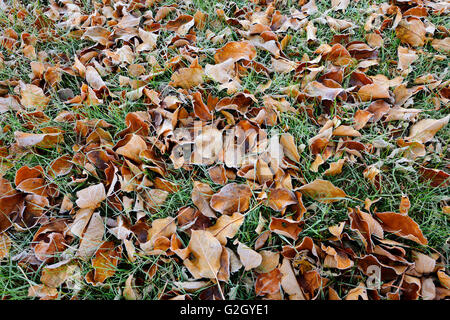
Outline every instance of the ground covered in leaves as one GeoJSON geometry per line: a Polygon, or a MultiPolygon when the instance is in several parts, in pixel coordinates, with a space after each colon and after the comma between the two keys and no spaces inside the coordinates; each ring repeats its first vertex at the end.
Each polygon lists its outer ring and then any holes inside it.
{"type": "Polygon", "coordinates": [[[450,4],[446,1],[412,0],[373,1],[321,0],[240,1],[74,0],[27,1],[0,0],[0,269],[0,298],[5,299],[347,299],[444,299],[450,297],[449,254],[449,98],[450,4]]]}

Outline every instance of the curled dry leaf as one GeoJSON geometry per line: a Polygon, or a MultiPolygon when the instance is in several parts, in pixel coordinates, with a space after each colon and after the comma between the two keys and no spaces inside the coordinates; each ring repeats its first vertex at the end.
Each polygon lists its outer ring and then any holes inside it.
{"type": "Polygon", "coordinates": [[[139,300],[141,299],[141,295],[136,288],[134,275],[130,274],[125,282],[125,286],[123,290],[123,297],[127,300],[139,300]]]}
{"type": "Polygon", "coordinates": [[[442,170],[426,168],[424,167],[419,167],[418,171],[420,175],[420,180],[423,181],[430,183],[430,186],[435,187],[439,187],[443,188],[447,187],[450,183],[450,174],[442,170]]]}
{"type": "Polygon", "coordinates": [[[409,49],[405,47],[399,46],[398,49],[398,54],[399,60],[398,67],[401,71],[406,70],[409,68],[412,63],[418,59],[418,57],[415,51],[411,49],[409,49]]]}
{"type": "Polygon", "coordinates": [[[281,281],[281,285],[283,289],[289,297],[290,300],[305,300],[305,298],[301,288],[296,278],[289,259],[283,258],[282,264],[279,269],[282,275],[281,281]]]}
{"type": "Polygon", "coordinates": [[[262,261],[260,265],[257,267],[256,271],[261,273],[265,273],[273,271],[274,269],[278,267],[280,258],[280,254],[277,252],[270,251],[266,250],[264,250],[259,252],[259,253],[262,257],[262,261]]]}
{"type": "Polygon", "coordinates": [[[338,161],[331,163],[330,162],[330,166],[324,173],[325,176],[332,176],[339,175],[342,171],[343,166],[346,161],[344,157],[343,159],[339,159],[338,161]]]}
{"type": "Polygon", "coordinates": [[[86,29],[82,37],[82,39],[89,39],[102,45],[106,46],[108,42],[111,32],[109,31],[105,28],[99,26],[95,26],[93,27],[86,28],[86,29]]]}
{"type": "Polygon", "coordinates": [[[300,158],[299,152],[294,140],[294,138],[291,134],[287,133],[283,133],[280,138],[280,142],[283,148],[284,153],[287,157],[293,161],[298,162],[299,162],[300,158]]]}
{"type": "Polygon", "coordinates": [[[35,85],[31,84],[21,84],[21,97],[20,101],[21,105],[27,108],[31,108],[39,110],[43,110],[47,106],[50,101],[50,97],[46,96],[41,88],[35,85]]]}
{"type": "Polygon", "coordinates": [[[389,90],[388,86],[383,85],[379,83],[371,83],[373,84],[368,84],[361,87],[358,92],[358,95],[362,101],[370,101],[380,99],[386,99],[390,97],[389,90]]]}
{"type": "Polygon", "coordinates": [[[8,257],[12,242],[10,238],[7,234],[8,233],[0,233],[0,261],[8,257]]]}
{"type": "Polygon", "coordinates": [[[282,275],[279,269],[275,269],[271,271],[266,273],[259,273],[256,279],[255,286],[255,292],[258,296],[274,294],[280,291],[280,287],[282,275]]]}
{"type": "Polygon", "coordinates": [[[321,248],[327,255],[325,258],[324,263],[324,267],[334,268],[338,269],[343,270],[350,268],[354,265],[354,262],[349,258],[345,252],[336,249],[330,246],[325,246],[322,244],[321,248]]]}
{"type": "Polygon", "coordinates": [[[78,268],[77,263],[71,262],[68,260],[63,260],[63,261],[50,265],[48,265],[43,269],[40,280],[44,285],[50,288],[57,288],[68,280],[73,277],[78,268]]]}
{"type": "MultiPolygon", "coordinates": [[[[201,12],[197,2],[161,4],[156,1],[96,1],[93,12],[87,14],[78,1],[46,1],[50,4],[27,6],[16,0],[11,7],[0,0],[0,10],[8,17],[19,17],[0,34],[0,68],[3,76],[0,85],[0,261],[8,260],[8,268],[34,273],[28,296],[43,299],[65,299],[79,295],[99,297],[104,290],[90,289],[94,286],[110,287],[112,278],[122,280],[118,289],[125,299],[136,300],[146,297],[155,279],[166,281],[157,298],[174,300],[239,298],[241,289],[251,289],[261,299],[287,299],[373,300],[445,299],[450,297],[450,278],[445,271],[445,217],[450,208],[445,192],[450,183],[447,160],[449,83],[444,65],[449,51],[449,33],[445,25],[433,24],[448,13],[446,1],[364,1],[332,0],[327,9],[313,0],[286,3],[282,1],[252,1],[251,6],[230,5],[201,12]],[[398,212],[379,212],[382,207],[399,204],[370,197],[363,208],[352,207],[330,227],[317,224],[317,216],[334,213],[367,196],[365,179],[374,186],[368,190],[383,193],[392,185],[392,173],[402,192],[398,212]],[[434,217],[414,221],[432,198],[443,214],[437,232],[433,232],[434,217]],[[76,55],[51,49],[71,39],[79,40],[76,55]],[[380,287],[369,286],[374,266],[380,271],[380,287]],[[305,53],[291,33],[302,33],[309,48],[305,53]],[[351,16],[355,11],[368,13],[365,26],[351,16]],[[147,260],[138,273],[122,271],[147,260]],[[93,265],[86,275],[81,269],[80,259],[93,265]],[[29,15],[35,21],[29,25],[19,22],[29,15]],[[395,31],[399,48],[388,35],[395,31]],[[429,198],[417,196],[423,186],[429,198]],[[329,181],[318,179],[322,176],[340,176],[329,181]],[[335,33],[326,39],[323,27],[335,33]],[[417,77],[424,65],[431,71],[417,77]],[[316,237],[302,237],[303,229],[316,237]],[[17,233],[35,233],[30,239],[17,233]],[[350,185],[363,178],[361,187],[350,185]],[[46,166],[29,166],[38,160],[46,166]],[[192,187],[191,201],[184,201],[192,187]],[[428,114],[443,114],[435,120],[428,114]],[[417,109],[425,100],[427,108],[417,109]],[[169,272],[181,266],[182,272],[169,272]],[[303,158],[314,162],[305,165],[303,158]]],[[[6,299],[20,291],[4,289],[6,299]]]]}
{"type": "Polygon", "coordinates": [[[18,146],[22,147],[26,147],[35,146],[45,148],[52,148],[63,141],[63,137],[61,132],[52,132],[39,134],[29,133],[17,131],[14,134],[18,146]]]}
{"type": "Polygon", "coordinates": [[[447,37],[443,39],[433,39],[431,43],[431,45],[435,50],[443,52],[448,54],[450,51],[450,37],[447,37]]]}
{"type": "Polygon", "coordinates": [[[235,78],[235,61],[232,57],[222,62],[214,65],[207,64],[205,67],[205,75],[217,82],[222,83],[222,84],[227,83],[235,78]]]}
{"type": "Polygon", "coordinates": [[[125,137],[125,139],[119,142],[121,146],[116,150],[116,153],[124,156],[139,163],[141,162],[140,156],[143,151],[147,149],[147,146],[144,140],[138,135],[134,134],[130,134],[125,137]]]}
{"type": "Polygon", "coordinates": [[[287,206],[298,203],[297,199],[294,193],[291,191],[284,188],[278,188],[270,191],[270,193],[268,197],[267,203],[269,207],[276,211],[283,211],[287,206]]]}
{"type": "Polygon", "coordinates": [[[226,170],[223,165],[217,165],[207,170],[212,181],[217,184],[224,185],[228,182],[228,179],[226,170]]]}
{"type": "Polygon", "coordinates": [[[67,175],[71,170],[73,166],[72,161],[71,163],[71,158],[69,155],[65,155],[56,159],[50,163],[49,168],[49,174],[54,178],[61,176],[67,175]]]}

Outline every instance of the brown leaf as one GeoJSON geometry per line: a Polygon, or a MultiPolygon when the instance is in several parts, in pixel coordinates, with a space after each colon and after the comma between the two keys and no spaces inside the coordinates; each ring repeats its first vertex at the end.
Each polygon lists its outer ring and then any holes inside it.
{"type": "Polygon", "coordinates": [[[191,63],[190,68],[181,68],[174,73],[171,78],[171,82],[168,84],[176,87],[180,87],[185,89],[189,89],[198,86],[204,82],[203,78],[204,72],[202,67],[198,63],[198,58],[191,63]]]}
{"type": "Polygon", "coordinates": [[[449,121],[450,115],[438,120],[432,119],[424,119],[416,123],[410,128],[409,136],[405,139],[417,141],[423,143],[430,141],[439,130],[447,125],[449,121]]]}
{"type": "Polygon", "coordinates": [[[9,252],[12,244],[12,242],[10,238],[7,233],[0,233],[0,261],[8,257],[9,256],[9,252]]]}
{"type": "Polygon", "coordinates": [[[289,297],[289,300],[305,300],[304,295],[299,285],[292,268],[290,260],[286,258],[283,258],[283,262],[279,269],[281,271],[282,277],[281,281],[281,285],[283,289],[289,297]]]}
{"type": "Polygon", "coordinates": [[[274,189],[270,190],[270,192],[268,196],[267,205],[271,208],[276,211],[283,211],[287,206],[298,203],[297,199],[294,193],[291,191],[284,188],[276,188],[278,189],[274,189]]]}
{"type": "Polygon", "coordinates": [[[102,45],[106,46],[108,42],[111,32],[109,31],[105,28],[98,26],[94,26],[92,27],[86,28],[84,33],[81,39],[89,39],[102,45]]]}
{"type": "Polygon", "coordinates": [[[410,45],[415,47],[424,45],[426,31],[425,26],[419,18],[411,17],[406,19],[402,19],[396,29],[396,36],[400,39],[402,43],[406,43],[410,45]]]}
{"type": "Polygon", "coordinates": [[[235,65],[235,61],[231,58],[230,58],[222,62],[214,65],[207,64],[205,67],[205,75],[217,82],[224,84],[229,82],[236,78],[235,65]]]}
{"type": "Polygon", "coordinates": [[[214,192],[208,184],[199,182],[194,180],[194,185],[192,190],[191,199],[194,204],[200,211],[203,215],[208,217],[215,218],[216,216],[214,212],[211,208],[210,203],[211,198],[214,192]]]}
{"type": "Polygon", "coordinates": [[[428,240],[424,236],[417,223],[409,217],[407,216],[391,212],[385,212],[381,213],[376,213],[377,218],[381,219],[381,223],[383,230],[393,233],[400,237],[411,240],[418,243],[424,245],[428,245],[428,240]]]}
{"type": "Polygon", "coordinates": [[[419,167],[418,171],[420,175],[420,180],[423,181],[429,182],[431,187],[443,187],[441,188],[447,187],[450,183],[450,174],[442,170],[426,168],[421,166],[422,167],[419,167]]]}
{"type": "Polygon", "coordinates": [[[135,281],[133,273],[132,275],[131,273],[125,282],[125,287],[123,291],[123,295],[126,300],[139,300],[141,299],[141,295],[137,290],[135,285],[135,281]]]}
{"type": "Polygon", "coordinates": [[[45,96],[43,90],[35,85],[31,84],[21,84],[21,97],[20,104],[26,108],[34,108],[38,110],[43,110],[48,104],[50,100],[50,97],[45,96]]]}
{"type": "Polygon", "coordinates": [[[365,283],[360,283],[357,287],[350,290],[349,291],[345,298],[345,300],[368,300],[368,297],[366,287],[364,284],[365,283]]]}
{"type": "Polygon", "coordinates": [[[256,268],[261,264],[262,260],[262,256],[258,253],[247,246],[245,244],[239,243],[237,250],[240,260],[242,263],[246,271],[256,268]]]}
{"type": "Polygon", "coordinates": [[[98,212],[94,212],[92,216],[86,230],[82,236],[78,250],[77,254],[80,258],[85,259],[91,257],[97,250],[102,244],[103,236],[105,232],[105,228],[103,220],[98,212]]]}
{"type": "Polygon", "coordinates": [[[251,60],[255,58],[257,53],[255,47],[250,43],[246,41],[242,41],[238,42],[229,42],[223,47],[217,50],[214,57],[216,64],[221,63],[231,58],[233,61],[238,61],[242,59],[251,60]]]}
{"type": "Polygon", "coordinates": [[[327,169],[324,173],[325,176],[334,176],[340,174],[342,171],[343,166],[346,160],[344,159],[346,158],[342,158],[335,162],[331,163],[329,169],[327,169]]]}
{"type": "Polygon", "coordinates": [[[234,183],[230,183],[221,189],[219,193],[215,194],[211,197],[210,204],[211,208],[220,213],[229,215],[235,212],[242,212],[246,211],[249,207],[250,201],[252,194],[250,187],[247,185],[238,184],[234,183]]]}
{"type": "Polygon", "coordinates": [[[184,259],[184,264],[195,279],[204,278],[216,278],[216,277],[221,265],[220,261],[222,252],[222,246],[218,240],[208,231],[196,230],[192,230],[191,237],[188,247],[191,257],[185,260],[184,259]]]}
{"type": "Polygon", "coordinates": [[[271,231],[281,235],[285,236],[294,240],[297,240],[299,234],[302,230],[301,226],[302,222],[289,219],[285,219],[281,218],[271,217],[271,222],[269,226],[269,228],[271,231]]]}
{"type": "Polygon", "coordinates": [[[56,159],[50,163],[49,168],[49,174],[54,178],[61,176],[67,175],[71,170],[73,166],[72,162],[71,161],[72,158],[68,155],[64,155],[56,159]]]}
{"type": "Polygon", "coordinates": [[[324,267],[332,268],[336,268],[340,270],[344,270],[350,268],[354,265],[354,262],[349,258],[345,252],[336,249],[330,246],[324,246],[322,243],[321,248],[327,255],[324,260],[324,267]]]}
{"type": "Polygon", "coordinates": [[[228,182],[228,178],[227,175],[226,170],[223,165],[216,165],[216,166],[209,168],[208,171],[210,177],[213,182],[217,184],[224,185],[228,182]]]}
{"type": "Polygon", "coordinates": [[[224,215],[220,216],[212,227],[207,228],[206,231],[208,231],[215,237],[219,240],[222,245],[227,245],[227,239],[230,239],[234,237],[243,223],[244,221],[244,215],[236,212],[231,215],[232,216],[224,215]]]}
{"type": "Polygon", "coordinates": [[[398,55],[399,59],[398,68],[402,71],[407,70],[413,62],[417,60],[419,58],[418,57],[415,51],[411,49],[409,49],[405,47],[399,46],[398,49],[398,55]]]}
{"type": "Polygon", "coordinates": [[[99,183],[101,184],[94,185],[81,190],[77,192],[77,197],[76,204],[81,208],[90,208],[94,209],[98,207],[101,202],[106,199],[106,192],[103,183],[99,183]]]}
{"type": "Polygon", "coordinates": [[[443,39],[433,39],[431,43],[431,45],[435,50],[443,52],[448,54],[450,51],[450,37],[447,37],[443,39]]]}
{"type": "Polygon", "coordinates": [[[44,285],[50,288],[56,288],[63,284],[71,276],[72,276],[77,267],[75,263],[71,263],[67,260],[50,265],[48,265],[43,269],[40,280],[44,285]]]}
{"type": "Polygon", "coordinates": [[[165,28],[171,31],[174,31],[180,35],[186,35],[189,31],[194,25],[195,22],[193,17],[189,15],[180,15],[174,20],[169,21],[166,25],[165,28]]]}
{"type": "Polygon", "coordinates": [[[102,283],[108,278],[114,275],[122,253],[121,247],[116,247],[113,242],[107,241],[102,244],[98,249],[95,254],[92,260],[92,266],[94,270],[89,272],[86,276],[86,280],[94,285],[102,283]]]}
{"type": "Polygon", "coordinates": [[[399,210],[400,214],[407,215],[409,210],[411,206],[410,200],[409,199],[407,195],[402,195],[402,197],[400,203],[399,210]]]}
{"type": "Polygon", "coordinates": [[[365,247],[368,252],[372,252],[373,250],[372,234],[382,240],[384,236],[383,230],[380,224],[374,219],[372,215],[360,210],[358,206],[357,208],[353,209],[349,209],[350,227],[352,230],[356,231],[363,243],[365,247]]]}
{"type": "Polygon", "coordinates": [[[383,39],[379,34],[375,33],[370,33],[365,36],[367,42],[371,47],[376,48],[383,46],[383,42],[384,43],[383,39]]]}
{"type": "Polygon", "coordinates": [[[17,142],[18,146],[23,147],[35,146],[45,148],[50,148],[55,147],[59,143],[63,142],[63,137],[61,132],[47,133],[40,134],[28,133],[17,131],[14,134],[14,135],[17,142]]]}
{"type": "Polygon", "coordinates": [[[257,296],[260,296],[268,294],[274,294],[280,291],[280,287],[281,283],[282,275],[279,269],[275,269],[271,271],[266,273],[258,273],[255,284],[255,292],[257,296]]]}
{"type": "Polygon", "coordinates": [[[293,136],[289,133],[283,133],[280,138],[280,144],[282,145],[284,153],[287,157],[293,161],[298,162],[299,162],[300,158],[300,156],[293,136]]]}
{"type": "Polygon", "coordinates": [[[208,121],[213,119],[213,116],[207,105],[204,104],[202,100],[201,92],[197,92],[192,95],[192,100],[194,108],[194,112],[196,116],[200,119],[204,121],[208,121]]]}
{"type": "Polygon", "coordinates": [[[143,151],[147,149],[147,145],[141,136],[134,134],[129,134],[122,140],[117,144],[121,146],[116,150],[116,154],[122,155],[140,164],[142,161],[140,156],[143,151]]]}
{"type": "Polygon", "coordinates": [[[382,85],[379,83],[371,83],[373,84],[368,84],[361,87],[358,92],[358,95],[362,101],[370,101],[380,99],[386,99],[390,97],[389,90],[388,86],[382,85]]]}
{"type": "Polygon", "coordinates": [[[315,200],[325,203],[330,203],[342,200],[341,198],[347,197],[346,193],[341,189],[336,187],[330,182],[325,180],[317,179],[310,183],[299,188],[300,192],[309,196],[315,200]]]}

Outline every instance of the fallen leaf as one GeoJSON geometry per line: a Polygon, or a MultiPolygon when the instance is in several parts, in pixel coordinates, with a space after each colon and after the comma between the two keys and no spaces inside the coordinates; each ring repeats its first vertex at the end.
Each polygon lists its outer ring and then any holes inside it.
{"type": "Polygon", "coordinates": [[[239,256],[239,258],[243,265],[246,271],[256,268],[261,264],[262,260],[262,256],[258,253],[247,246],[245,244],[239,243],[237,250],[237,252],[239,256]]]}
{"type": "Polygon", "coordinates": [[[241,185],[234,183],[230,183],[221,189],[218,193],[213,195],[210,201],[210,205],[214,210],[223,214],[231,214],[235,212],[244,212],[248,209],[250,204],[250,200],[252,193],[250,187],[247,185],[241,185]]]}
{"type": "Polygon", "coordinates": [[[385,212],[381,213],[376,213],[376,217],[380,219],[383,230],[393,233],[400,237],[411,240],[417,243],[424,245],[428,245],[428,240],[424,236],[417,223],[413,221],[410,217],[403,215],[391,212],[385,212]]]}
{"type": "Polygon", "coordinates": [[[299,188],[299,190],[301,193],[309,196],[315,200],[325,203],[329,203],[339,201],[348,196],[346,194],[342,189],[336,187],[330,182],[325,180],[317,179],[310,183],[299,188]]]}
{"type": "Polygon", "coordinates": [[[210,232],[199,230],[192,230],[191,237],[188,248],[192,258],[184,260],[184,264],[195,279],[204,278],[216,278],[218,272],[221,266],[220,262],[222,251],[222,245],[210,232]]]}

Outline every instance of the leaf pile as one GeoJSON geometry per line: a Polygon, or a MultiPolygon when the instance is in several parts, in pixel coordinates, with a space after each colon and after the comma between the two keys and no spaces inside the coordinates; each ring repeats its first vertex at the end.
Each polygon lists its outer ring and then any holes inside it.
{"type": "MultiPolygon", "coordinates": [[[[29,298],[54,299],[83,297],[88,290],[109,290],[127,299],[143,299],[156,290],[156,299],[243,299],[242,291],[257,299],[306,299],[355,300],[444,299],[450,296],[447,254],[432,244],[411,212],[418,200],[413,194],[385,197],[398,170],[417,186],[445,194],[449,188],[448,135],[450,84],[447,70],[416,75],[414,68],[425,58],[448,65],[450,34],[447,26],[433,23],[432,17],[448,17],[449,5],[444,1],[394,1],[364,5],[364,21],[345,19],[344,12],[354,10],[350,1],[336,0],[329,4],[300,0],[287,9],[284,1],[221,2],[203,9],[187,1],[168,4],[154,0],[93,1],[90,8],[75,0],[51,1],[41,8],[23,4],[11,6],[0,0],[1,45],[0,68],[13,74],[0,78],[0,158],[0,260],[35,276],[26,284],[29,298]],[[386,48],[398,44],[395,61],[386,59],[386,48]],[[278,149],[274,153],[272,129],[280,131],[278,149]],[[63,50],[55,44],[76,43],[76,48],[63,50]],[[188,160],[182,153],[187,147],[193,151],[188,160]],[[360,199],[360,188],[365,189],[366,199],[360,199]],[[414,102],[425,97],[428,105],[414,102]],[[380,209],[386,201],[392,210],[380,209]],[[324,42],[324,30],[332,39],[324,42]],[[28,73],[14,74],[24,68],[28,73]]],[[[447,225],[449,197],[443,197],[440,224],[447,225]]]]}

